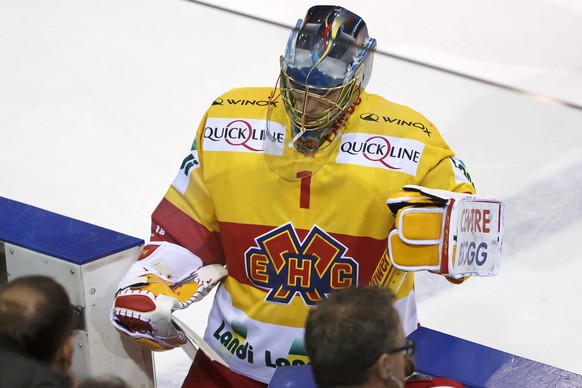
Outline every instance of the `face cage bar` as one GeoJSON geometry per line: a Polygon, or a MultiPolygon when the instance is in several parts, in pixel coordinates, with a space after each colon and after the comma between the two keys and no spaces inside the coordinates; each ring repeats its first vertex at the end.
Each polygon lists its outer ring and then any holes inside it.
{"type": "Polygon", "coordinates": [[[297,127],[303,132],[322,130],[328,129],[341,114],[345,113],[351,102],[351,98],[358,84],[358,78],[354,77],[349,83],[338,86],[329,88],[317,87],[311,87],[307,84],[304,88],[300,87],[301,83],[286,74],[283,64],[283,56],[280,60],[281,69],[279,81],[282,98],[290,118],[297,127]],[[321,101],[331,106],[316,115],[321,117],[314,120],[306,121],[304,112],[306,112],[309,102],[313,100],[321,101]],[[303,94],[304,97],[301,109],[296,107],[295,99],[293,93],[298,95],[303,94]],[[335,102],[325,97],[336,90],[342,90],[335,102]],[[298,87],[292,87],[293,83],[298,87]]]}

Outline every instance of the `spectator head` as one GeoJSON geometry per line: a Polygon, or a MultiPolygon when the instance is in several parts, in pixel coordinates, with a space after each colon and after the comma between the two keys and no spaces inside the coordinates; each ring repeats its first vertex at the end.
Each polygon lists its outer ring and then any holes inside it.
{"type": "Polygon", "coordinates": [[[337,291],[317,304],[309,313],[306,324],[305,342],[315,380],[320,387],[351,386],[375,386],[394,387],[403,386],[405,378],[405,355],[412,352],[413,343],[405,339],[399,316],[394,306],[395,296],[389,289],[375,287],[361,288],[356,287],[337,291]]]}
{"type": "Polygon", "coordinates": [[[0,285],[0,336],[16,345],[32,357],[50,365],[57,372],[62,374],[70,365],[73,349],[73,339],[72,335],[73,323],[73,310],[66,292],[62,286],[50,277],[37,275],[19,277],[7,283],[0,285]]]}

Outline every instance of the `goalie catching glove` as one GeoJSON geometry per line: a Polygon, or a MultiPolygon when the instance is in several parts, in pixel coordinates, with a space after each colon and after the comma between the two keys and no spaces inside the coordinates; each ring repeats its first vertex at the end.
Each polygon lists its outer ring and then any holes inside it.
{"type": "Polygon", "coordinates": [[[387,204],[395,217],[395,229],[390,232],[388,239],[389,257],[394,267],[406,271],[430,270],[457,279],[470,275],[483,276],[491,276],[498,273],[500,266],[504,218],[504,203],[497,199],[428,188],[419,186],[407,185],[402,192],[396,194],[387,200],[387,204]]]}
{"type": "Polygon", "coordinates": [[[200,258],[180,246],[165,242],[152,242],[144,247],[138,261],[134,263],[121,282],[115,298],[111,320],[117,330],[131,337],[148,349],[158,351],[171,349],[186,344],[187,337],[172,324],[172,312],[184,308],[206,296],[212,289],[226,274],[225,268],[218,264],[203,266],[200,258]]]}

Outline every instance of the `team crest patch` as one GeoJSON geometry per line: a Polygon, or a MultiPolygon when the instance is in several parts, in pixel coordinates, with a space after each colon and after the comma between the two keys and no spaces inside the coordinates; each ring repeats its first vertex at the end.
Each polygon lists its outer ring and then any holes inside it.
{"type": "Polygon", "coordinates": [[[256,245],[245,252],[245,264],[247,277],[255,286],[269,291],[265,300],[270,302],[287,304],[297,295],[302,298],[306,305],[313,305],[334,290],[357,285],[358,265],[356,261],[343,255],[348,251],[345,246],[317,226],[313,226],[304,240],[300,241],[292,224],[288,223],[273,230],[255,239],[256,245]]]}
{"type": "Polygon", "coordinates": [[[193,147],[190,153],[183,161],[180,167],[180,169],[172,184],[181,194],[184,194],[188,184],[189,180],[190,173],[194,170],[200,167],[200,163],[194,142],[193,147]]]}
{"type": "Polygon", "coordinates": [[[454,174],[456,183],[462,183],[464,182],[472,184],[474,187],[474,184],[464,162],[460,159],[456,158],[450,158],[451,163],[453,167],[454,174]]]}

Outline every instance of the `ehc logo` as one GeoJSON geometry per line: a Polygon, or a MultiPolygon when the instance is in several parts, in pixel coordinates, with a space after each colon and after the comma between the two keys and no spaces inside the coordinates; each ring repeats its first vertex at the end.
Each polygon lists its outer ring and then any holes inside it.
{"type": "Polygon", "coordinates": [[[343,135],[336,163],[357,164],[371,167],[382,168],[403,172],[414,176],[424,148],[424,144],[414,140],[369,134],[359,133],[352,133],[343,135]]]}
{"type": "Polygon", "coordinates": [[[312,228],[302,243],[300,241],[292,224],[288,223],[261,236],[256,239],[257,246],[249,249],[245,254],[246,273],[249,280],[258,287],[270,290],[265,300],[277,303],[290,303],[295,295],[300,295],[306,305],[313,305],[333,290],[349,287],[357,285],[358,264],[351,257],[344,257],[347,248],[317,226],[312,228]]]}

